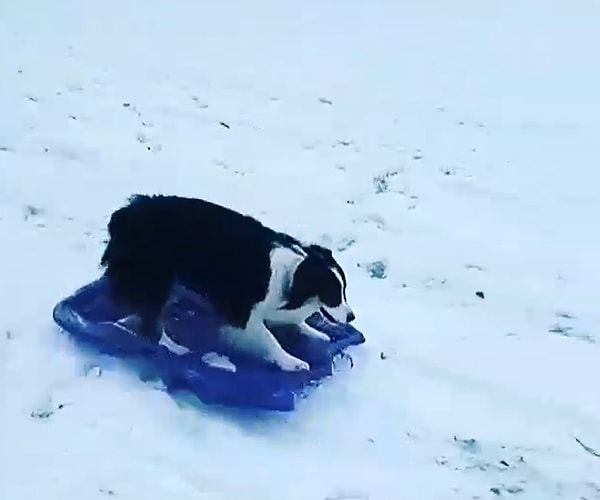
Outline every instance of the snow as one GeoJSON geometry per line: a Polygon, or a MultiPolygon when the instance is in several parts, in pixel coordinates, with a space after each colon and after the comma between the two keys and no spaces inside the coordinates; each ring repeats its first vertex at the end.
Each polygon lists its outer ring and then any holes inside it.
{"type": "Polygon", "coordinates": [[[364,500],[521,498],[526,499],[600,499],[600,460],[578,443],[600,450],[600,310],[600,279],[598,221],[600,72],[594,58],[599,41],[600,6],[591,0],[518,2],[345,0],[285,2],[224,0],[210,4],[180,0],[20,1],[0,5],[0,277],[0,499],[58,499],[364,500]],[[353,350],[354,369],[342,369],[288,415],[257,415],[204,406],[187,398],[172,398],[115,360],[90,360],[54,328],[50,311],[58,300],[97,276],[108,217],[132,192],[162,192],[205,197],[252,214],[276,227],[332,246],[349,274],[349,297],[368,343],[353,350]]]}

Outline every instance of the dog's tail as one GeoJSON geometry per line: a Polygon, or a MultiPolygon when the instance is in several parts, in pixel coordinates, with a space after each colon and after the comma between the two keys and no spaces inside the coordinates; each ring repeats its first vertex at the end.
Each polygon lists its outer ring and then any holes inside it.
{"type": "Polygon", "coordinates": [[[125,250],[124,243],[130,240],[127,233],[132,230],[132,219],[136,214],[136,205],[149,198],[148,196],[139,194],[134,194],[128,200],[127,204],[113,212],[110,219],[107,227],[108,235],[107,245],[100,261],[101,267],[105,267],[111,263],[120,260],[120,254],[125,250]],[[113,242],[113,238],[119,240],[119,246],[113,242]],[[120,247],[121,251],[118,250],[120,247]]]}
{"type": "Polygon", "coordinates": [[[117,248],[121,246],[113,244],[113,237],[123,241],[123,235],[124,231],[128,231],[129,224],[132,213],[132,205],[141,202],[146,196],[138,194],[133,194],[127,201],[127,205],[115,210],[111,216],[107,226],[108,234],[108,240],[100,261],[100,266],[105,267],[119,259],[117,248]]]}
{"type": "Polygon", "coordinates": [[[100,266],[101,268],[105,268],[110,260],[111,258],[112,249],[111,248],[111,244],[110,240],[109,240],[103,253],[100,260],[100,266]]]}
{"type": "Polygon", "coordinates": [[[124,224],[127,217],[126,206],[117,210],[112,214],[107,227],[108,233],[108,241],[104,252],[101,258],[100,266],[105,267],[116,258],[115,251],[116,248],[113,242],[113,237],[119,234],[121,228],[124,224]]]}

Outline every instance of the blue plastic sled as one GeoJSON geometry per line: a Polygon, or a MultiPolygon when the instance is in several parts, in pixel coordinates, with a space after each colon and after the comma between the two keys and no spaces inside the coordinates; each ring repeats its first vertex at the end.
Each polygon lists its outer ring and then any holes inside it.
{"type": "Polygon", "coordinates": [[[164,315],[164,331],[169,338],[157,346],[135,333],[136,321],[129,311],[117,308],[108,298],[106,278],[102,277],[77,291],[57,304],[52,317],[62,330],[79,340],[92,345],[101,352],[119,357],[142,359],[151,363],[169,391],[189,390],[205,403],[249,408],[290,411],[295,408],[296,400],[304,395],[307,388],[316,385],[324,378],[333,375],[333,362],[347,347],[365,343],[363,334],[350,325],[331,324],[318,314],[308,319],[307,323],[330,336],[331,342],[304,336],[289,328],[273,331],[281,344],[288,352],[310,363],[311,371],[285,372],[275,366],[233,350],[219,341],[218,330],[223,322],[204,298],[178,285],[174,290],[173,297],[164,315]]]}

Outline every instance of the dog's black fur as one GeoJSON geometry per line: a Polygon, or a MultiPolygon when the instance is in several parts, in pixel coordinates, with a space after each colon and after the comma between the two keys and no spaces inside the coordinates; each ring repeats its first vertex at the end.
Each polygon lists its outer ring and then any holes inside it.
{"type": "Polygon", "coordinates": [[[249,320],[253,306],[266,298],[271,276],[271,250],[276,246],[302,250],[307,255],[295,271],[294,278],[287,291],[287,301],[283,308],[296,309],[311,297],[316,296],[326,305],[334,307],[339,304],[340,284],[332,273],[322,273],[325,268],[336,268],[343,280],[343,295],[345,300],[346,276],[329,249],[316,245],[303,246],[296,238],[268,228],[255,219],[219,205],[204,200],[174,196],[133,195],[127,205],[113,212],[108,226],[109,240],[101,260],[114,299],[132,307],[141,319],[141,334],[156,341],[160,338],[158,322],[175,282],[206,295],[218,312],[232,326],[244,328],[249,320]]]}

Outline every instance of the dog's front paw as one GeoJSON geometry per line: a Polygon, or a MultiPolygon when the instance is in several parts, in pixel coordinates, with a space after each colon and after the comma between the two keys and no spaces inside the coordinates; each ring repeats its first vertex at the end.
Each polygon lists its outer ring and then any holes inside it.
{"type": "Polygon", "coordinates": [[[288,355],[275,360],[275,364],[284,371],[290,371],[288,372],[299,371],[308,371],[310,368],[309,364],[302,360],[290,355],[288,355]]]}
{"type": "Polygon", "coordinates": [[[305,323],[299,324],[300,333],[310,338],[312,338],[327,342],[331,341],[330,337],[326,334],[316,329],[305,323]]]}
{"type": "Polygon", "coordinates": [[[331,338],[326,334],[322,332],[315,330],[313,331],[311,336],[314,338],[322,340],[326,342],[331,342],[331,338]]]}

